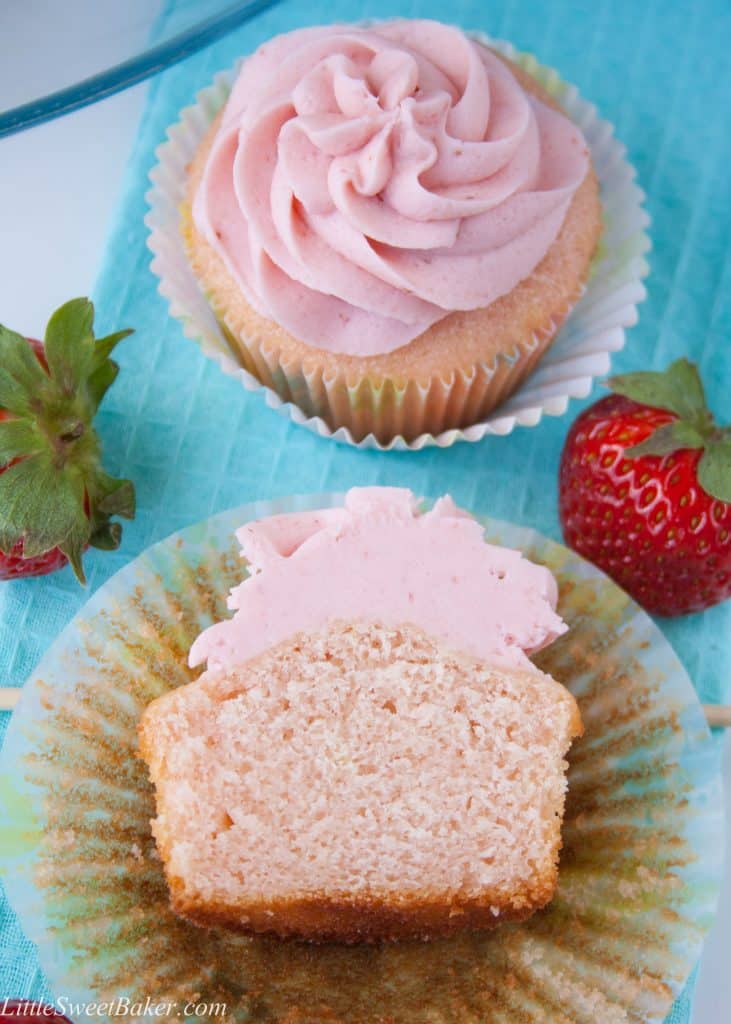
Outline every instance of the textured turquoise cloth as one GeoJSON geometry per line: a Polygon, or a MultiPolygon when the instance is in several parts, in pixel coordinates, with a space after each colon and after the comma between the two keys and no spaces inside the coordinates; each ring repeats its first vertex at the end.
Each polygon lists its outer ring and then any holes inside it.
{"type": "MultiPolygon", "coordinates": [[[[556,503],[557,465],[565,433],[583,403],[572,403],[568,415],[474,445],[399,454],[360,452],[323,441],[281,418],[206,360],[169,317],[150,271],[143,221],[148,172],[166,128],[215,73],[271,35],[302,24],[394,15],[439,17],[507,39],[557,68],[615,124],[648,195],[654,247],[648,298],[614,368],[658,368],[688,352],[701,364],[712,406],[720,418],[731,419],[731,363],[727,355],[731,328],[730,189],[731,135],[729,131],[731,8],[726,0],[698,0],[694,3],[623,0],[480,3],[456,0],[451,4],[300,0],[279,5],[239,31],[151,82],[122,200],[95,293],[100,332],[132,324],[137,332],[118,349],[122,372],[98,418],[110,472],[134,478],[140,507],[116,554],[88,554],[89,591],[81,593],[67,570],[51,578],[0,585],[0,680],[20,686],[56,634],[101,582],[155,540],[228,506],[292,493],[344,489],[354,484],[400,484],[429,496],[449,491],[460,504],[534,527],[560,540],[556,503]]],[[[661,626],[683,660],[704,701],[731,700],[731,602],[722,607],[661,626]]],[[[6,903],[0,906],[0,996],[49,996],[35,958],[6,903]]],[[[690,1019],[687,994],[667,1020],[684,1024],[690,1019]]],[[[173,2],[162,14],[163,25],[181,13],[173,2]]]]}

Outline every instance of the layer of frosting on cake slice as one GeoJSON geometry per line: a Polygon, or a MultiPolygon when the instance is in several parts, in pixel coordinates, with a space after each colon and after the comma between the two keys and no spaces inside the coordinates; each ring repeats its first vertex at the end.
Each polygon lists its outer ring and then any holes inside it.
{"type": "Polygon", "coordinates": [[[241,663],[299,632],[322,630],[332,620],[379,621],[391,627],[411,623],[454,649],[508,668],[532,668],[528,655],[548,644],[567,629],[556,610],[557,585],[549,570],[529,561],[520,552],[486,543],[483,525],[444,496],[425,512],[411,491],[392,487],[351,488],[342,507],[269,517],[243,526],[237,532],[250,575],[230,593],[228,605],[234,616],[203,631],[191,648],[190,665],[207,664],[209,668],[225,668],[241,663]]]}

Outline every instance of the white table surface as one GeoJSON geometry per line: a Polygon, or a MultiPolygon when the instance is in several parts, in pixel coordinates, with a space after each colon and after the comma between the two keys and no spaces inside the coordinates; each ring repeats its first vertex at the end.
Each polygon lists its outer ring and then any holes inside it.
{"type": "MultiPolygon", "coordinates": [[[[0,322],[28,335],[41,336],[49,314],[66,299],[92,292],[144,99],[145,86],[139,86],[104,102],[0,142],[0,322]]],[[[728,1024],[731,1020],[731,866],[728,862],[717,922],[706,944],[694,1003],[693,1024],[728,1024]]],[[[725,739],[723,768],[727,822],[731,820],[731,735],[725,739]]],[[[14,60],[13,48],[3,46],[3,59],[14,60]]],[[[0,14],[0,35],[4,20],[0,14]]]]}

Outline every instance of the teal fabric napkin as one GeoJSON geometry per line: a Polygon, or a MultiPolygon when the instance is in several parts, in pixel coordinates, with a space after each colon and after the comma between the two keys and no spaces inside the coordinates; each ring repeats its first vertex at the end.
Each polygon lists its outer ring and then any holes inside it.
{"type": "MultiPolygon", "coordinates": [[[[143,223],[147,177],[166,128],[219,69],[226,68],[269,36],[300,25],[394,15],[438,17],[509,40],[558,70],[615,125],[647,193],[654,247],[648,297],[613,369],[660,368],[686,352],[699,362],[716,416],[731,419],[731,362],[727,355],[731,325],[731,274],[728,103],[731,87],[727,42],[731,35],[731,9],[726,0],[697,0],[693,3],[623,0],[483,3],[455,0],[448,8],[431,0],[398,4],[377,0],[298,0],[277,6],[213,46],[153,80],[130,162],[124,193],[95,292],[99,332],[132,325],[137,332],[119,347],[120,374],[98,420],[110,472],[135,479],[139,508],[118,552],[88,554],[89,589],[81,592],[68,569],[50,578],[0,585],[0,680],[20,686],[58,632],[105,579],[154,541],[217,511],[248,501],[301,492],[343,490],[354,484],[398,484],[428,496],[449,492],[461,505],[530,526],[560,540],[556,498],[557,464],[568,426],[585,403],[573,402],[567,414],[502,438],[417,453],[362,452],[321,440],[270,411],[260,395],[246,393],[187,341],[156,291],[143,223]]],[[[703,613],[660,625],[682,659],[704,701],[731,701],[731,602],[703,613]]],[[[51,998],[31,947],[6,903],[0,904],[0,996],[51,998]]],[[[690,1019],[687,991],[667,1021],[684,1024],[690,1019]]],[[[171,2],[162,10],[160,30],[181,16],[183,4],[171,2]]]]}

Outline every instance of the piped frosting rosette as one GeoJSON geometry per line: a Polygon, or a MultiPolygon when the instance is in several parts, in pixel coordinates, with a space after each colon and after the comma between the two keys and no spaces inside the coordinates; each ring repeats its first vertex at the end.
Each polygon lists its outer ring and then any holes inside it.
{"type": "Polygon", "coordinates": [[[188,336],[249,390],[263,390],[268,404],[316,433],[365,447],[415,448],[504,433],[566,410],[569,397],[587,395],[593,378],[609,370],[609,353],[624,345],[624,327],[634,323],[647,269],[644,199],[610,126],[552,71],[501,43],[434,22],[395,21],[360,27],[344,25],[300,30],[271,40],[233,71],[220,74],[170,130],[153,173],[148,227],[160,289],[188,336]],[[590,178],[589,153],[602,189],[605,231],[588,287],[554,288],[564,238],[590,178]],[[509,344],[492,343],[494,324],[510,324],[509,344]],[[551,294],[548,306],[536,300],[538,279],[551,294]],[[513,315],[527,289],[530,316],[513,315]]]}
{"type": "Polygon", "coordinates": [[[430,21],[394,21],[367,30],[343,26],[298,30],[265,43],[243,66],[227,104],[193,207],[193,221],[223,260],[251,306],[308,345],[347,355],[372,356],[400,349],[451,312],[486,307],[513,288],[535,268],[557,236],[573,196],[588,170],[588,150],[579,130],[567,118],[525,92],[500,58],[456,29],[430,21]]]}

